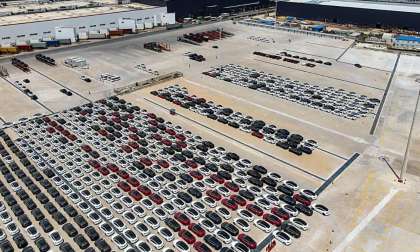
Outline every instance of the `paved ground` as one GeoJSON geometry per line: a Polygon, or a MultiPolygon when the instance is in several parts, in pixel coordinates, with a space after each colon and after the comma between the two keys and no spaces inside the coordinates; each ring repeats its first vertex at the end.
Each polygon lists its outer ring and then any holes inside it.
{"type": "MultiPolygon", "coordinates": [[[[114,88],[150,78],[150,74],[138,70],[133,66],[143,63],[149,68],[164,73],[181,70],[185,78],[126,95],[126,99],[158,113],[168,113],[164,109],[144,99],[146,98],[164,107],[171,107],[172,105],[148,94],[150,90],[174,83],[181,83],[194,93],[263,119],[277,123],[318,140],[322,148],[343,158],[319,151],[309,158],[299,159],[251,137],[205,119],[187,110],[179,109],[179,113],[238,140],[323,178],[328,178],[352,155],[357,152],[362,155],[346,169],[339,178],[322,193],[319,200],[331,208],[332,214],[328,217],[313,216],[310,221],[311,229],[287,249],[278,245],[275,251],[418,251],[420,238],[419,208],[420,142],[419,117],[414,131],[406,184],[396,183],[396,176],[380,157],[385,156],[392,168],[399,174],[420,83],[416,82],[420,75],[418,68],[420,59],[414,56],[402,55],[390,84],[387,98],[383,96],[397,57],[396,54],[363,49],[348,48],[354,42],[328,39],[256,28],[225,22],[226,23],[191,28],[187,31],[201,31],[222,27],[227,31],[234,33],[234,37],[198,46],[177,42],[176,37],[187,30],[177,30],[148,37],[89,47],[48,53],[60,63],[55,67],[50,67],[31,59],[24,59],[33,69],[29,75],[4,62],[11,75],[7,80],[11,82],[27,78],[32,81],[28,85],[39,98],[39,104],[32,101],[5,80],[0,79],[0,92],[1,98],[0,117],[7,122],[38,113],[51,113],[46,110],[60,111],[88,101],[111,95],[114,88]],[[370,135],[374,117],[351,121],[251,90],[229,84],[200,74],[211,67],[229,63],[237,64],[302,81],[341,88],[385,100],[384,106],[374,135],[370,135]],[[252,55],[253,51],[277,53],[285,51],[300,56],[305,55],[331,61],[334,66],[319,66],[311,68],[252,55]],[[89,69],[69,69],[61,64],[66,57],[77,55],[85,57],[89,64],[89,69]],[[171,43],[172,52],[157,53],[143,49],[143,42],[162,41],[171,43]],[[97,77],[102,73],[111,73],[122,77],[118,83],[103,83],[97,77]],[[205,56],[208,60],[200,64],[182,55],[186,52],[196,52],[205,56]],[[262,43],[247,39],[250,35],[261,36],[274,39],[275,43],[262,43]],[[59,92],[62,85],[75,92],[70,98],[59,92]],[[80,74],[92,77],[93,83],[86,83],[80,79],[80,74]],[[353,67],[355,63],[361,64],[362,68],[353,67]],[[214,49],[211,45],[218,45],[220,49],[214,49]]],[[[224,146],[231,146],[254,161],[264,164],[315,190],[323,182],[306,173],[274,160],[254,150],[179,116],[174,116],[174,121],[224,146]]],[[[262,239],[263,234],[255,234],[262,239]]]]}

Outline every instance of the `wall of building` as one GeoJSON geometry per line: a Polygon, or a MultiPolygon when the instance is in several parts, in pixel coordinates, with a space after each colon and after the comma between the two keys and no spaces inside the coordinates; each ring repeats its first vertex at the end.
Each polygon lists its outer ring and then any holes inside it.
{"type": "Polygon", "coordinates": [[[241,11],[245,9],[251,9],[265,7],[274,5],[274,2],[267,0],[193,0],[195,1],[187,0],[170,0],[167,2],[168,12],[175,12],[177,18],[191,17],[202,16],[217,16],[221,14],[219,13],[241,11]]]}
{"type": "Polygon", "coordinates": [[[40,39],[54,36],[55,27],[74,27],[77,33],[85,31],[94,31],[102,29],[106,29],[118,28],[118,19],[123,18],[127,18],[134,19],[138,22],[153,21],[153,16],[156,15],[158,23],[161,23],[161,13],[167,13],[167,7],[159,7],[150,9],[129,11],[105,14],[88,16],[73,18],[53,20],[47,21],[0,26],[0,44],[12,43],[16,41],[26,41],[32,39],[40,39]]]}
{"type": "Polygon", "coordinates": [[[349,24],[364,25],[376,27],[395,27],[413,30],[420,31],[420,14],[416,13],[401,12],[380,10],[366,9],[343,7],[330,6],[314,4],[286,2],[280,1],[277,4],[277,14],[283,16],[292,16],[305,19],[325,21],[324,20],[331,22],[349,24]]]}

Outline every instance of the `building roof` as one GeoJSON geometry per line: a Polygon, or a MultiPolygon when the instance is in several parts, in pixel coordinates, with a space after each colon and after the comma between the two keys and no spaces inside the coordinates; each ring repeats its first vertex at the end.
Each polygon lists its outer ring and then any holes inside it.
{"type": "MultiPolygon", "coordinates": [[[[346,7],[353,8],[370,9],[379,10],[394,11],[401,12],[420,13],[420,5],[412,4],[381,2],[356,1],[329,0],[287,0],[284,2],[299,3],[316,4],[328,6],[346,7]]],[[[280,0],[278,1],[284,1],[280,0]]]]}
{"type": "MultiPolygon", "coordinates": [[[[38,13],[27,13],[12,15],[0,16],[0,26],[14,25],[17,24],[39,22],[51,20],[65,19],[72,18],[105,14],[129,11],[143,9],[148,9],[156,7],[138,3],[127,4],[121,5],[111,4],[112,0],[106,0],[102,2],[102,6],[96,7],[79,8],[59,11],[59,10],[42,12],[38,13]]],[[[36,6],[48,9],[48,8],[55,9],[58,3],[52,3],[53,7],[48,4],[31,4],[31,9],[35,9],[35,5],[36,6]]],[[[11,5],[0,9],[0,13],[6,13],[10,11],[16,13],[17,6],[11,5]]],[[[76,1],[68,1],[66,6],[68,6],[72,3],[76,3],[76,1]]],[[[78,6],[85,6],[82,1],[78,2],[78,6]]],[[[20,8],[20,11],[28,10],[28,8],[20,8]]]]}
{"type": "Polygon", "coordinates": [[[413,36],[403,35],[397,35],[396,38],[396,40],[405,41],[411,41],[415,42],[420,43],[420,37],[413,36]]]}

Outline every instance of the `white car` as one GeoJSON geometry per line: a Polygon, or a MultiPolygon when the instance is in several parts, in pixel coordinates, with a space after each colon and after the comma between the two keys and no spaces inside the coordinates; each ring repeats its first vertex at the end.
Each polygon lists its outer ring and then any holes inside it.
{"type": "Polygon", "coordinates": [[[38,238],[39,236],[40,238],[40,234],[37,230],[33,225],[31,225],[26,228],[26,231],[28,235],[31,239],[32,240],[34,240],[38,238]]]}
{"type": "Polygon", "coordinates": [[[160,225],[158,221],[153,217],[150,216],[145,218],[145,223],[151,227],[152,229],[156,229],[159,228],[160,225]]]}
{"type": "Polygon", "coordinates": [[[290,205],[286,204],[283,204],[279,207],[291,215],[292,217],[296,217],[299,213],[299,211],[294,207],[290,205]]]}
{"type": "Polygon", "coordinates": [[[315,194],[313,191],[312,191],[308,189],[301,189],[300,192],[300,194],[312,200],[316,200],[317,198],[316,192],[315,194]]]}
{"type": "Polygon", "coordinates": [[[235,218],[233,221],[234,225],[235,225],[240,229],[245,232],[248,232],[250,229],[250,224],[249,226],[248,222],[241,218],[235,218]]]}
{"type": "Polygon", "coordinates": [[[135,229],[144,236],[146,236],[150,234],[150,229],[143,223],[138,223],[135,225],[135,229]]]}
{"type": "Polygon", "coordinates": [[[154,234],[150,234],[147,238],[147,239],[149,242],[151,244],[158,250],[162,249],[164,247],[164,243],[158,236],[154,234]]]}
{"type": "Polygon", "coordinates": [[[202,198],[202,202],[204,203],[211,208],[215,208],[217,206],[217,202],[212,198],[208,196],[206,196],[202,198]]]}
{"type": "Polygon", "coordinates": [[[6,239],[7,235],[6,234],[3,230],[4,229],[0,229],[0,242],[1,242],[6,239]]]}
{"type": "Polygon", "coordinates": [[[217,209],[216,207],[216,212],[222,216],[225,220],[229,220],[231,217],[230,211],[228,210],[224,207],[218,207],[217,209]]]}
{"type": "Polygon", "coordinates": [[[216,228],[216,226],[212,223],[214,222],[212,222],[206,218],[201,218],[199,222],[201,226],[209,232],[212,233],[216,228]]]}
{"type": "Polygon", "coordinates": [[[143,208],[139,205],[136,205],[131,208],[131,209],[135,214],[141,218],[143,218],[146,214],[146,213],[143,208]]]}
{"type": "Polygon", "coordinates": [[[301,230],[305,231],[309,229],[309,227],[308,223],[304,220],[300,218],[296,217],[293,217],[289,219],[289,222],[294,226],[301,230]]]}
{"type": "Polygon", "coordinates": [[[9,215],[7,211],[4,211],[0,213],[0,220],[1,220],[3,224],[5,224],[9,223],[12,219],[10,215],[9,215]]]}
{"type": "Polygon", "coordinates": [[[257,198],[255,201],[256,205],[257,205],[264,209],[269,210],[271,207],[271,205],[266,199],[262,198],[257,198]]]}
{"type": "Polygon", "coordinates": [[[329,210],[327,207],[321,204],[315,204],[311,205],[311,208],[315,211],[325,216],[326,216],[330,215],[329,210]]]}
{"type": "Polygon", "coordinates": [[[49,236],[55,246],[58,246],[63,243],[63,239],[60,234],[56,231],[54,230],[49,233],[49,236]]]}
{"type": "Polygon", "coordinates": [[[12,236],[20,232],[19,228],[17,226],[14,222],[10,222],[6,225],[6,229],[11,236],[12,236]]]}
{"type": "Polygon", "coordinates": [[[162,227],[158,229],[158,231],[159,235],[163,237],[166,241],[171,241],[173,240],[175,236],[174,235],[169,229],[165,227],[162,227]]]}
{"type": "Polygon", "coordinates": [[[299,186],[293,181],[289,180],[285,180],[281,183],[287,187],[293,190],[293,191],[297,191],[299,188],[299,186]]]}
{"type": "Polygon", "coordinates": [[[214,233],[216,237],[224,243],[227,244],[231,243],[232,239],[231,235],[225,231],[220,229],[219,229],[214,232],[214,233]]]}
{"type": "Polygon", "coordinates": [[[184,241],[180,240],[176,240],[173,242],[173,246],[180,252],[189,252],[190,250],[189,246],[184,241]]]}
{"type": "Polygon", "coordinates": [[[112,236],[115,232],[113,228],[107,223],[103,223],[99,226],[100,230],[102,230],[103,231],[105,235],[109,237],[110,236],[112,236]]]}
{"type": "Polygon", "coordinates": [[[194,208],[188,207],[190,208],[186,208],[184,211],[186,215],[190,217],[194,220],[198,220],[200,217],[200,213],[196,210],[194,208]]]}
{"type": "Polygon", "coordinates": [[[292,241],[292,238],[286,233],[283,231],[277,230],[273,232],[273,236],[276,237],[274,238],[283,244],[287,246],[291,245],[292,241]]]}
{"type": "Polygon", "coordinates": [[[112,235],[112,240],[117,247],[121,250],[125,249],[128,245],[126,240],[121,235],[117,234],[116,233],[113,237],[112,235]]]}
{"type": "Polygon", "coordinates": [[[254,215],[250,212],[249,211],[244,209],[240,209],[238,212],[238,215],[249,222],[252,222],[254,219],[254,215]]]}
{"type": "Polygon", "coordinates": [[[257,219],[254,221],[254,225],[263,231],[267,233],[271,232],[272,230],[272,228],[270,224],[265,221],[260,219],[257,219]]]}
{"type": "Polygon", "coordinates": [[[128,229],[123,232],[124,237],[132,243],[136,243],[139,240],[137,235],[136,234],[136,233],[129,229],[128,229]]]}

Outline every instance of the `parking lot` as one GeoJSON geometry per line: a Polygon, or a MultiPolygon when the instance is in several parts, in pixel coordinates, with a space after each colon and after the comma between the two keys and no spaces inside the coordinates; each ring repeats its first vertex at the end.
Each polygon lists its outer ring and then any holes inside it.
{"type": "MultiPolygon", "coordinates": [[[[397,171],[401,161],[418,86],[415,85],[417,57],[354,48],[351,40],[344,41],[276,31],[224,22],[91,46],[45,53],[58,63],[54,67],[41,63],[31,56],[21,57],[32,68],[30,73],[25,73],[3,61],[11,76],[0,79],[0,93],[5,105],[0,108],[1,125],[7,126],[23,117],[19,123],[5,130],[14,144],[2,135],[2,200],[10,219],[5,218],[1,225],[12,247],[23,246],[23,239],[13,239],[13,225],[6,230],[7,224],[14,222],[30,247],[47,246],[27,228],[32,225],[52,251],[57,251],[61,244],[60,237],[77,252],[91,246],[91,251],[126,250],[140,246],[140,251],[183,251],[183,247],[203,251],[229,246],[236,251],[251,250],[279,225],[291,243],[279,238],[273,251],[330,251],[348,246],[357,251],[370,249],[368,241],[360,238],[364,235],[378,241],[383,251],[387,251],[377,228],[386,223],[396,236],[403,234],[415,240],[414,221],[405,221],[399,232],[395,217],[388,223],[385,218],[402,204],[400,199],[415,200],[414,182],[418,173],[416,151],[412,156],[407,185],[395,184],[395,177],[381,157],[386,156],[397,171]],[[112,90],[155,77],[156,70],[160,75],[180,70],[184,77],[153,85],[115,98],[112,90]],[[176,40],[185,33],[219,29],[234,33],[232,37],[203,43],[200,47],[176,40]],[[260,73],[253,78],[266,86],[251,88],[247,81],[240,80],[229,66],[234,66],[245,74],[260,73]],[[171,52],[159,53],[143,48],[143,42],[160,41],[171,44],[171,52]],[[85,69],[64,67],[64,59],[73,56],[85,57],[90,67],[85,69]],[[273,54],[289,53],[298,63],[254,55],[255,51],[273,54]],[[50,236],[53,231],[31,211],[38,209],[58,233],[50,236]],[[322,108],[301,102],[301,97],[321,100],[322,108]],[[101,74],[110,74],[122,78],[114,82],[101,80],[101,74]],[[332,213],[328,216],[323,216],[316,204],[326,205],[332,213]],[[255,220],[265,220],[271,232],[255,225],[255,220]],[[186,56],[193,53],[204,56],[205,61],[198,62],[186,56]],[[209,72],[220,74],[220,66],[230,72],[222,77],[209,76],[209,72]],[[272,92],[275,88],[282,88],[294,97],[272,92]],[[38,97],[34,100],[24,93],[26,88],[38,97]],[[314,68],[303,65],[309,58],[313,59],[314,68]],[[202,227],[188,226],[188,222],[200,223],[202,227]],[[331,65],[319,64],[316,60],[329,61],[331,65]],[[38,189],[46,197],[25,197],[39,194],[38,189]],[[322,192],[315,200],[312,192],[322,192]],[[213,228],[222,229],[217,236],[213,228]],[[310,225],[308,231],[302,223],[310,225]],[[296,215],[298,219],[286,220],[296,215]],[[225,79],[235,77],[234,82],[225,79]]],[[[409,204],[403,211],[407,214],[415,209],[416,204],[409,204]]],[[[402,243],[391,248],[413,251],[402,243]]],[[[418,135],[414,134],[414,146],[418,145],[418,135]]]]}

